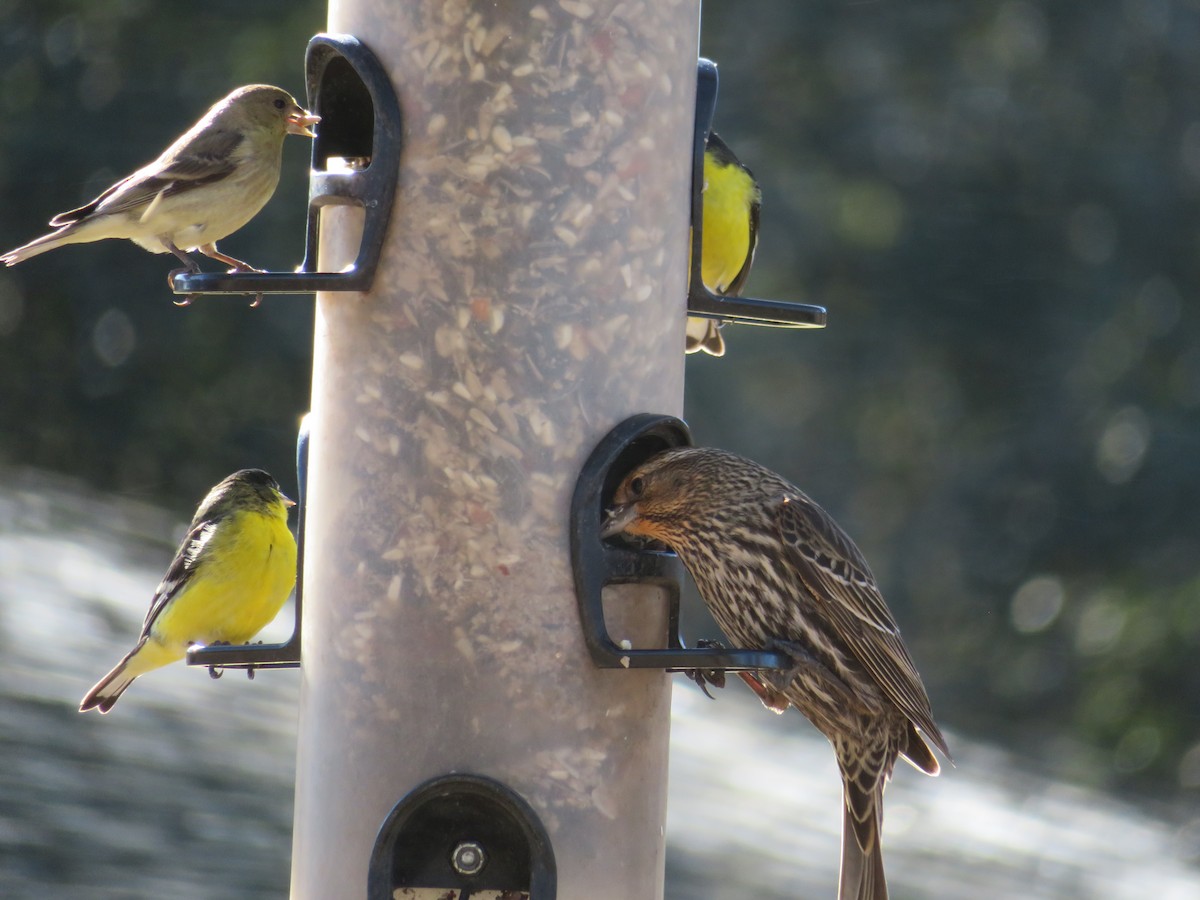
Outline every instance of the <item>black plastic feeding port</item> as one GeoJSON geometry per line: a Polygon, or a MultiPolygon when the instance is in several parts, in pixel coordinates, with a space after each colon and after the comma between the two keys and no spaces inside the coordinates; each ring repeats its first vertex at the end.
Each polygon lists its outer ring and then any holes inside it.
{"type": "Polygon", "coordinates": [[[572,499],[570,533],[573,573],[585,642],[595,665],[601,668],[651,668],[690,672],[788,669],[793,663],[783,654],[762,650],[685,648],[679,634],[679,599],[683,567],[675,555],[662,549],[637,548],[618,539],[605,541],[599,536],[616,488],[629,472],[659,452],[692,443],[687,425],[678,418],[656,414],[638,414],[617,425],[596,447],[581,470],[572,499]],[[620,647],[609,635],[604,617],[603,589],[606,585],[632,583],[654,585],[665,589],[669,603],[667,649],[637,649],[620,647]]]}
{"type": "Polygon", "coordinates": [[[321,117],[313,143],[305,253],[304,261],[296,272],[238,273],[181,273],[173,278],[172,287],[176,295],[227,294],[235,295],[304,294],[320,291],[367,291],[371,287],[379,261],[397,185],[402,134],[401,111],[388,74],[371,51],[354,36],[319,33],[310,40],[306,55],[306,79],[309,109],[321,117]],[[355,205],[364,209],[364,222],[358,255],[353,265],[342,272],[317,272],[320,209],[329,205],[355,205]],[[339,161],[333,171],[329,168],[331,160],[339,161]]]}
{"type": "Polygon", "coordinates": [[[368,900],[391,900],[403,888],[458,890],[457,900],[466,900],[480,891],[511,892],[536,900],[554,900],[557,888],[556,865],[553,850],[543,825],[526,801],[502,783],[476,774],[438,776],[413,790],[396,805],[381,826],[371,857],[368,875],[368,900]]]}
{"type": "Polygon", "coordinates": [[[301,619],[302,607],[309,436],[306,417],[301,426],[297,443],[297,574],[294,595],[294,626],[292,635],[287,642],[274,644],[225,645],[196,646],[189,649],[186,656],[187,666],[207,666],[215,678],[221,669],[247,669],[252,678],[255,668],[295,668],[301,665],[301,619]]]}
{"type": "Polygon", "coordinates": [[[823,328],[826,324],[826,309],[820,306],[783,301],[720,295],[712,292],[704,284],[701,276],[703,219],[704,153],[715,110],[718,86],[717,66],[712,61],[702,58],[698,61],[698,76],[693,154],[693,167],[691,209],[692,235],[691,268],[689,280],[688,314],[692,316],[742,324],[787,328],[823,328]]]}

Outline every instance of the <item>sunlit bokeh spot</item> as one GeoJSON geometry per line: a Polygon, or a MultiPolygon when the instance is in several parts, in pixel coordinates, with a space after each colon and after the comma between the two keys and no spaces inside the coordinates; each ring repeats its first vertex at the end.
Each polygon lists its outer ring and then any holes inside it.
{"type": "Polygon", "coordinates": [[[1178,768],[1179,781],[1180,787],[1187,789],[1200,788],[1200,741],[1188,749],[1181,757],[1178,768]]]}
{"type": "Polygon", "coordinates": [[[1151,764],[1161,751],[1162,741],[1160,730],[1156,726],[1148,725],[1140,725],[1131,729],[1123,735],[1117,745],[1114,755],[1114,764],[1118,771],[1127,772],[1141,771],[1151,764]]]}
{"type": "Polygon", "coordinates": [[[1127,619],[1127,613],[1109,592],[1101,592],[1088,600],[1079,618],[1076,628],[1075,642],[1077,651],[1082,655],[1089,656],[1101,655],[1112,650],[1122,635],[1127,619]]]}
{"type": "Polygon", "coordinates": [[[105,366],[116,368],[126,362],[136,346],[136,331],[129,317],[122,311],[116,308],[110,308],[103,313],[92,328],[92,346],[97,357],[105,366]]]}
{"type": "Polygon", "coordinates": [[[1112,484],[1124,484],[1134,476],[1141,466],[1151,441],[1150,423],[1142,410],[1136,407],[1125,407],[1114,414],[1108,421],[1097,443],[1096,450],[1096,466],[1102,476],[1112,484]]]}
{"type": "Polygon", "coordinates": [[[1045,630],[1054,622],[1061,612],[1065,598],[1064,588],[1060,580],[1053,576],[1041,575],[1030,579],[1020,586],[1012,598],[1010,613],[1012,622],[1015,628],[1022,633],[1035,633],[1045,630]]]}

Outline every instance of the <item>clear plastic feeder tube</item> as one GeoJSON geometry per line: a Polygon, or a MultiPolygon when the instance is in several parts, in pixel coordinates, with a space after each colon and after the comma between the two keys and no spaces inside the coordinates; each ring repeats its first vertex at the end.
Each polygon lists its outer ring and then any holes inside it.
{"type": "MultiPolygon", "coordinates": [[[[302,681],[292,884],[294,900],[362,900],[376,831],[404,794],[434,776],[466,771],[497,779],[520,794],[540,817],[553,845],[562,900],[637,900],[662,896],[670,682],[664,672],[597,670],[584,648],[569,567],[568,516],[575,479],[590,450],[613,425],[635,412],[682,412],[690,166],[699,6],[694,0],[513,0],[334,0],[329,31],[355,34],[382,60],[396,86],[406,126],[400,183],[381,266],[370,294],[318,294],[314,361],[302,681]]],[[[638,646],[663,645],[666,612],[654,588],[613,588],[609,632],[638,646]]],[[[352,259],[358,234],[354,210],[333,207],[322,214],[322,271],[335,271],[352,259]]]]}

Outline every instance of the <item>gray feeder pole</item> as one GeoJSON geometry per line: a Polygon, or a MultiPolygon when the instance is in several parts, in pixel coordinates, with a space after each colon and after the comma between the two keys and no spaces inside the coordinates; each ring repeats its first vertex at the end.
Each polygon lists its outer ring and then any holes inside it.
{"type": "MultiPolygon", "coordinates": [[[[579,467],[606,431],[632,413],[681,413],[691,155],[699,16],[695,0],[333,0],[329,30],[358,36],[390,71],[405,121],[400,183],[381,264],[371,293],[321,293],[317,300],[303,626],[304,641],[291,896],[296,900],[363,900],[376,836],[395,805],[430,778],[468,772],[497,780],[527,801],[552,843],[560,900],[640,900],[662,896],[670,683],[663,672],[598,670],[590,661],[581,636],[568,550],[568,510],[579,467]]],[[[636,646],[662,646],[668,625],[656,588],[611,588],[608,629],[636,646]]],[[[361,215],[340,206],[323,213],[321,269],[335,272],[353,258],[361,215]]]]}

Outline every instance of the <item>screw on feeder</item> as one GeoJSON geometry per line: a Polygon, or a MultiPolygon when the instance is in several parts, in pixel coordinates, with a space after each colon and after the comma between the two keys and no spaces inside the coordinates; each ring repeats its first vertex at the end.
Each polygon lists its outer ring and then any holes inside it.
{"type": "Polygon", "coordinates": [[[451,863],[454,869],[460,874],[470,876],[478,874],[485,866],[487,859],[486,854],[482,846],[474,841],[463,841],[456,846],[451,855],[451,863]]]}
{"type": "Polygon", "coordinates": [[[477,892],[496,892],[501,896],[524,896],[532,900],[554,900],[557,889],[557,870],[553,848],[543,825],[527,801],[503,783],[484,776],[463,773],[436,777],[414,788],[392,808],[379,830],[368,868],[368,900],[390,900],[408,890],[417,891],[416,896],[434,896],[424,891],[451,891],[447,896],[477,896],[477,892]]]}

